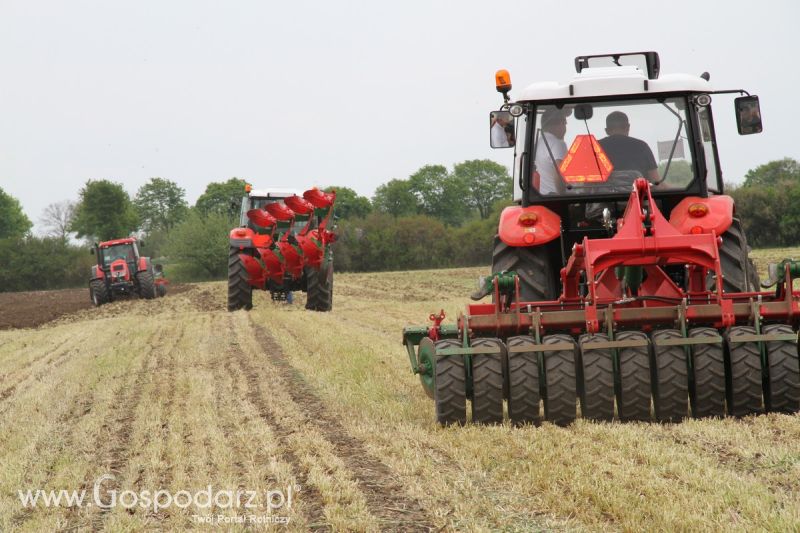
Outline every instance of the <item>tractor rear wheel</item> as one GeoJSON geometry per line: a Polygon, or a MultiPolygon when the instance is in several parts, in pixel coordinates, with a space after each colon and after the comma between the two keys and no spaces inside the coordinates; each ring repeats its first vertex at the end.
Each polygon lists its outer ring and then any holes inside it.
{"type": "Polygon", "coordinates": [[[584,334],[579,338],[580,352],[580,372],[579,385],[581,412],[583,417],[591,420],[612,421],[614,414],[614,376],[612,352],[610,348],[591,348],[592,343],[606,342],[609,340],[607,334],[584,334]]]}
{"type": "Polygon", "coordinates": [[[576,419],[576,402],[577,398],[576,389],[577,384],[575,358],[576,348],[574,339],[570,335],[560,334],[546,336],[542,338],[542,345],[564,344],[564,347],[553,351],[544,351],[545,381],[545,393],[544,400],[545,416],[547,420],[556,425],[565,426],[570,424],[576,419]]]}
{"type": "MultiPolygon", "coordinates": [[[[733,218],[732,224],[722,236],[722,243],[719,247],[720,260],[723,277],[723,292],[748,292],[761,290],[758,273],[752,260],[748,258],[749,249],[744,231],[739,218],[733,218]]],[[[712,278],[708,286],[713,290],[715,286],[712,278]]]]}
{"type": "Polygon", "coordinates": [[[249,310],[252,309],[252,286],[248,283],[249,277],[239,257],[240,250],[236,247],[230,247],[229,253],[228,270],[228,310],[233,311],[243,309],[249,310]]]}
{"type": "MultiPolygon", "coordinates": [[[[457,424],[463,426],[466,422],[466,378],[464,360],[463,355],[450,355],[440,356],[436,353],[435,361],[434,398],[436,421],[442,425],[457,424]]],[[[435,342],[435,351],[451,348],[460,348],[460,344],[457,340],[447,339],[435,342]]]]}
{"type": "Polygon", "coordinates": [[[305,267],[305,273],[307,288],[307,296],[306,309],[316,311],[327,312],[332,310],[333,296],[333,254],[329,252],[318,270],[311,267],[305,267]]]}
{"type": "Polygon", "coordinates": [[[156,290],[155,279],[152,270],[144,270],[137,273],[136,276],[138,284],[139,296],[146,299],[154,299],[157,295],[156,290]]]}
{"type": "MultiPolygon", "coordinates": [[[[800,363],[798,359],[797,341],[768,341],[766,345],[769,371],[767,386],[765,390],[765,398],[768,409],[773,412],[794,413],[800,411],[800,363]]],[[[790,325],[770,325],[763,328],[764,334],[794,334],[790,325]]]]}
{"type": "Polygon", "coordinates": [[[726,374],[728,415],[739,417],[762,411],[762,375],[760,349],[758,343],[753,341],[735,342],[736,338],[745,335],[755,335],[755,328],[750,326],[735,326],[730,328],[726,336],[727,352],[727,370],[726,374]]]}
{"type": "Polygon", "coordinates": [[[683,338],[681,332],[676,329],[655,330],[651,336],[653,357],[651,361],[652,377],[653,401],[656,420],[660,422],[678,422],[687,416],[689,391],[688,378],[688,366],[686,358],[686,351],[683,345],[660,345],[660,341],[671,340],[679,340],[683,338]]]}
{"type": "Polygon", "coordinates": [[[508,400],[508,412],[511,423],[518,425],[526,423],[539,424],[541,420],[540,415],[540,396],[539,357],[536,351],[524,351],[524,348],[536,346],[534,338],[530,336],[516,336],[508,339],[508,383],[509,387],[508,400]]]}
{"type": "Polygon", "coordinates": [[[556,299],[559,292],[559,284],[557,274],[560,269],[555,267],[551,264],[547,248],[544,244],[534,247],[516,247],[505,244],[497,235],[494,242],[492,262],[492,274],[508,271],[515,271],[519,277],[520,291],[520,297],[522,301],[539,301],[556,299]]]}
{"type": "Polygon", "coordinates": [[[616,341],[640,341],[642,345],[622,348],[618,348],[619,366],[619,378],[620,382],[617,399],[619,419],[623,421],[650,421],[651,393],[651,383],[649,345],[648,337],[645,333],[638,331],[623,331],[616,335],[616,341]]]}
{"type": "Polygon", "coordinates": [[[97,306],[103,305],[109,301],[109,296],[107,288],[105,282],[102,280],[94,280],[90,282],[90,297],[94,305],[97,306]]]}
{"type": "Polygon", "coordinates": [[[696,344],[691,346],[693,364],[694,378],[690,386],[690,396],[692,404],[692,413],[695,418],[714,417],[725,417],[725,397],[726,397],[724,352],[719,333],[713,328],[692,328],[688,334],[689,338],[716,338],[720,342],[705,344],[696,344]]]}
{"type": "Polygon", "coordinates": [[[483,348],[496,349],[498,353],[486,354],[473,354],[472,361],[473,394],[472,403],[472,417],[474,422],[482,424],[499,424],[503,422],[503,402],[505,377],[503,360],[506,356],[505,345],[497,338],[477,338],[472,343],[472,348],[483,348]]]}

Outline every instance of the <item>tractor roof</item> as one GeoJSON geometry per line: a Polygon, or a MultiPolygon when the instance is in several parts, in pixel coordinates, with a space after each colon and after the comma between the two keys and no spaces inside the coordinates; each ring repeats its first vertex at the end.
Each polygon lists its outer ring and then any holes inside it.
{"type": "Polygon", "coordinates": [[[254,189],[249,192],[249,197],[266,198],[276,198],[280,199],[295,195],[302,196],[302,191],[290,188],[266,188],[264,189],[254,189]]]}
{"type": "Polygon", "coordinates": [[[107,241],[99,243],[99,248],[104,248],[116,245],[125,244],[130,244],[136,242],[137,239],[134,237],[127,237],[129,238],[124,238],[112,240],[107,241]]]}
{"type": "Polygon", "coordinates": [[[644,95],[658,93],[691,92],[712,92],[711,84],[700,76],[685,74],[667,74],[655,79],[648,79],[647,73],[635,66],[624,66],[584,68],[568,82],[536,82],[524,88],[517,99],[519,101],[565,99],[574,99],[598,96],[635,95],[644,95]]]}

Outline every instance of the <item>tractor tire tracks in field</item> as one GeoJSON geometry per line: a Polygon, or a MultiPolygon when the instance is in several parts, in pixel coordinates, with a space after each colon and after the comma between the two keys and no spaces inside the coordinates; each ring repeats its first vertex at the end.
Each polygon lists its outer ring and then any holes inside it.
{"type": "MultiPolygon", "coordinates": [[[[419,501],[409,495],[387,466],[367,450],[365,444],[347,432],[335,415],[329,412],[322,401],[285,356],[276,340],[262,327],[249,321],[258,345],[263,348],[268,361],[280,378],[293,402],[301,408],[306,417],[306,423],[313,425],[330,442],[336,454],[344,463],[357,482],[366,500],[369,512],[381,522],[384,528],[400,529],[406,531],[429,531],[435,529],[432,521],[419,501]]],[[[254,382],[258,383],[258,376],[252,367],[248,372],[254,382]]]]}

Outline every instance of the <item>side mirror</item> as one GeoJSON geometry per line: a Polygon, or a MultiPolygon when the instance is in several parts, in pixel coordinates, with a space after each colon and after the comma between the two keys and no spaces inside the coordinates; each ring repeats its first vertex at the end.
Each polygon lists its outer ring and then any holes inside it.
{"type": "Polygon", "coordinates": [[[742,135],[761,133],[763,129],[758,96],[751,96],[737,97],[734,101],[738,133],[742,135]]]}
{"type": "Polygon", "coordinates": [[[514,119],[509,111],[494,111],[490,113],[490,146],[493,148],[507,148],[515,146],[515,138],[514,119]]]}

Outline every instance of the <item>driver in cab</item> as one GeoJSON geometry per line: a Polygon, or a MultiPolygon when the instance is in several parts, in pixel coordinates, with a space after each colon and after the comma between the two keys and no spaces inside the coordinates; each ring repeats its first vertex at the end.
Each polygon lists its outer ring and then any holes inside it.
{"type": "Polygon", "coordinates": [[[655,159],[652,151],[645,141],[629,136],[630,126],[627,115],[620,111],[613,111],[606,118],[606,137],[598,141],[614,166],[614,170],[628,170],[637,171],[652,183],[658,183],[660,179],[655,159]]]}

